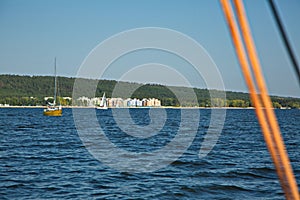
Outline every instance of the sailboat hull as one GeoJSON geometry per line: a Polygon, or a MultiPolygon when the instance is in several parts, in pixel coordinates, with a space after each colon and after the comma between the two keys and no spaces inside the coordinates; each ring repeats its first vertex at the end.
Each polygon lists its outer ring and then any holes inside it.
{"type": "Polygon", "coordinates": [[[103,110],[107,110],[109,108],[107,107],[96,107],[96,109],[103,110]]]}
{"type": "Polygon", "coordinates": [[[53,110],[49,110],[45,109],[43,113],[45,116],[62,116],[62,109],[53,110]]]}

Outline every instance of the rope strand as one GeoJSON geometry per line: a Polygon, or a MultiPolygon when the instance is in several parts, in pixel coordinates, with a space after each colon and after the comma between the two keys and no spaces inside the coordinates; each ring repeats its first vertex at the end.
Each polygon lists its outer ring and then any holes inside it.
{"type": "Polygon", "coordinates": [[[246,53],[240,33],[234,17],[234,14],[229,0],[221,0],[223,11],[229,27],[232,38],[245,80],[249,90],[251,99],[254,104],[257,117],[262,129],[266,144],[275,165],[282,187],[287,199],[299,199],[299,195],[296,181],[294,177],[288,156],[286,152],[280,131],[265,84],[265,82],[261,72],[259,60],[258,60],[254,44],[252,39],[251,34],[245,14],[242,1],[238,0],[234,0],[237,14],[243,38],[248,53],[246,53]],[[246,55],[248,55],[251,65],[249,63],[246,55]],[[261,95],[257,94],[256,90],[258,90],[261,95]],[[248,67],[252,65],[252,68],[248,67]]]}

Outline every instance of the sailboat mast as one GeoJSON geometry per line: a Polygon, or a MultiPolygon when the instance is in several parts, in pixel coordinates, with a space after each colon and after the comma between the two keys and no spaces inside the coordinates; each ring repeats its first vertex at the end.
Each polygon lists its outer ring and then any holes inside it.
{"type": "Polygon", "coordinates": [[[56,95],[57,97],[56,91],[57,93],[57,84],[56,69],[56,58],[55,56],[54,65],[54,73],[55,77],[54,90],[54,100],[53,104],[56,105],[56,97],[57,99],[56,95]]]}

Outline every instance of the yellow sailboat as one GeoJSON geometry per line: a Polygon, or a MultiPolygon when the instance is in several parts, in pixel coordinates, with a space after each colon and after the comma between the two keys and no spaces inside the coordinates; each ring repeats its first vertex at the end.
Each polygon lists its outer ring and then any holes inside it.
{"type": "Polygon", "coordinates": [[[56,67],[56,57],[55,59],[54,67],[55,69],[55,73],[54,90],[54,94],[53,103],[48,102],[47,108],[45,110],[44,108],[43,114],[46,116],[62,116],[62,107],[59,101],[59,106],[56,105],[57,95],[57,84],[56,67]]]}

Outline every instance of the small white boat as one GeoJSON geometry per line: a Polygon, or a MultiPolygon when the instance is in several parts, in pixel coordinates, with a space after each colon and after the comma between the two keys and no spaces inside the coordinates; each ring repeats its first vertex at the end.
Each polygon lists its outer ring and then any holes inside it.
{"type": "Polygon", "coordinates": [[[95,109],[106,110],[108,109],[107,105],[107,101],[105,95],[105,93],[104,93],[99,106],[95,107],[97,108],[95,109]]]}

